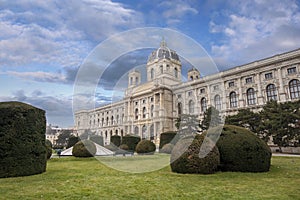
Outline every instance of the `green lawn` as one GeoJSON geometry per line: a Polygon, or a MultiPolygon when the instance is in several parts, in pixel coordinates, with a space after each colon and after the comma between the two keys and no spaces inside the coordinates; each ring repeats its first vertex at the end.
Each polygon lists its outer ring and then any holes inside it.
{"type": "MultiPolygon", "coordinates": [[[[94,158],[81,159],[72,157],[66,158],[56,158],[49,161],[47,167],[47,172],[39,175],[25,177],[11,178],[4,178],[0,179],[0,199],[109,199],[256,199],[300,199],[300,158],[286,157],[273,157],[271,170],[267,173],[253,173],[221,172],[211,175],[202,175],[180,174],[172,173],[169,167],[165,167],[160,170],[147,173],[128,173],[119,171],[109,168],[94,158]]],[[[161,156],[156,155],[152,156],[140,156],[128,158],[119,157],[115,158],[102,158],[108,163],[110,162],[122,164],[129,159],[134,163],[142,167],[141,163],[147,164],[161,159],[161,156]]]]}

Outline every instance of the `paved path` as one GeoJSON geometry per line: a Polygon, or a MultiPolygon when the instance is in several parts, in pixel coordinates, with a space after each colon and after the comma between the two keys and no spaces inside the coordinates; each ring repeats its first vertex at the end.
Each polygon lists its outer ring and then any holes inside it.
{"type": "Polygon", "coordinates": [[[278,153],[272,153],[272,156],[280,156],[293,157],[300,157],[300,154],[292,154],[278,153]]]}

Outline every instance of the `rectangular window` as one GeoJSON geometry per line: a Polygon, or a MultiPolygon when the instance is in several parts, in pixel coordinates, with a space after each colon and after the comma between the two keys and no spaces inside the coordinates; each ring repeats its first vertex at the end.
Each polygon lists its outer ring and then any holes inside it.
{"type": "Polygon", "coordinates": [[[252,77],[249,77],[245,79],[246,83],[252,83],[253,81],[252,77]]]}
{"type": "Polygon", "coordinates": [[[181,94],[178,94],[177,98],[181,98],[181,94]]]}
{"type": "Polygon", "coordinates": [[[234,86],[234,82],[232,81],[228,83],[229,87],[233,87],[234,86]]]}
{"type": "Polygon", "coordinates": [[[189,91],[188,94],[188,96],[192,96],[192,91],[189,91]]]}
{"type": "Polygon", "coordinates": [[[205,89],[203,88],[201,89],[200,90],[200,94],[204,94],[205,93],[205,89]]]}
{"type": "Polygon", "coordinates": [[[292,74],[296,73],[296,67],[292,67],[287,69],[288,74],[292,74]]]}
{"type": "Polygon", "coordinates": [[[271,73],[266,73],[265,75],[265,79],[272,79],[273,78],[273,74],[270,72],[271,73]]]}

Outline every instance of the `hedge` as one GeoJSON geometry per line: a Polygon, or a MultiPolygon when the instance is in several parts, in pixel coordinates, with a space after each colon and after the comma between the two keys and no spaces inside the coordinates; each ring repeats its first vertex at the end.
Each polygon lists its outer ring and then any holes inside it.
{"type": "Polygon", "coordinates": [[[179,137],[175,137],[177,134],[177,132],[169,131],[170,132],[165,132],[160,134],[160,140],[159,149],[160,149],[166,144],[170,143],[175,144],[178,140],[177,138],[179,137]]]}
{"type": "Polygon", "coordinates": [[[136,148],[137,145],[141,139],[140,138],[140,137],[132,135],[126,135],[122,137],[122,144],[126,144],[128,147],[128,151],[130,151],[134,152],[136,148]]]}
{"type": "Polygon", "coordinates": [[[45,111],[27,104],[19,102],[0,102],[0,153],[1,157],[0,164],[0,177],[10,177],[31,175],[46,172],[47,154],[45,140],[46,122],[45,111]]]}
{"type": "Polygon", "coordinates": [[[119,147],[121,144],[121,136],[117,135],[113,135],[112,137],[111,135],[110,142],[112,143],[116,146],[119,147]]]}

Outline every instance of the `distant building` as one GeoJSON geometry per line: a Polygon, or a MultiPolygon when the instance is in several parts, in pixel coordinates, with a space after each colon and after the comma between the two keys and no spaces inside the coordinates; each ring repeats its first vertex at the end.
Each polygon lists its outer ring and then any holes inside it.
{"type": "Polygon", "coordinates": [[[51,145],[55,145],[57,144],[56,140],[57,140],[59,135],[61,134],[63,130],[69,130],[73,135],[77,135],[76,130],[75,132],[74,128],[61,128],[57,126],[53,126],[50,124],[46,126],[46,139],[50,141],[53,144],[51,145]]]}
{"type": "Polygon", "coordinates": [[[201,117],[208,107],[213,106],[227,115],[236,113],[238,109],[245,108],[249,108],[256,112],[259,109],[269,100],[276,100],[280,102],[292,101],[300,98],[300,49],[278,55],[233,68],[219,73],[203,77],[200,76],[200,72],[194,68],[188,71],[188,82],[182,82],[182,75],[181,71],[182,67],[179,57],[175,51],[168,48],[165,42],[162,41],[159,48],[151,53],[148,59],[147,66],[147,82],[142,84],[141,81],[141,72],[134,70],[128,73],[128,87],[125,92],[123,100],[91,110],[82,110],[75,113],[75,126],[79,135],[88,129],[104,137],[105,144],[108,144],[112,135],[134,134],[154,141],[159,143],[159,137],[161,132],[176,130],[175,123],[176,119],[182,114],[191,114],[201,117]]]}

